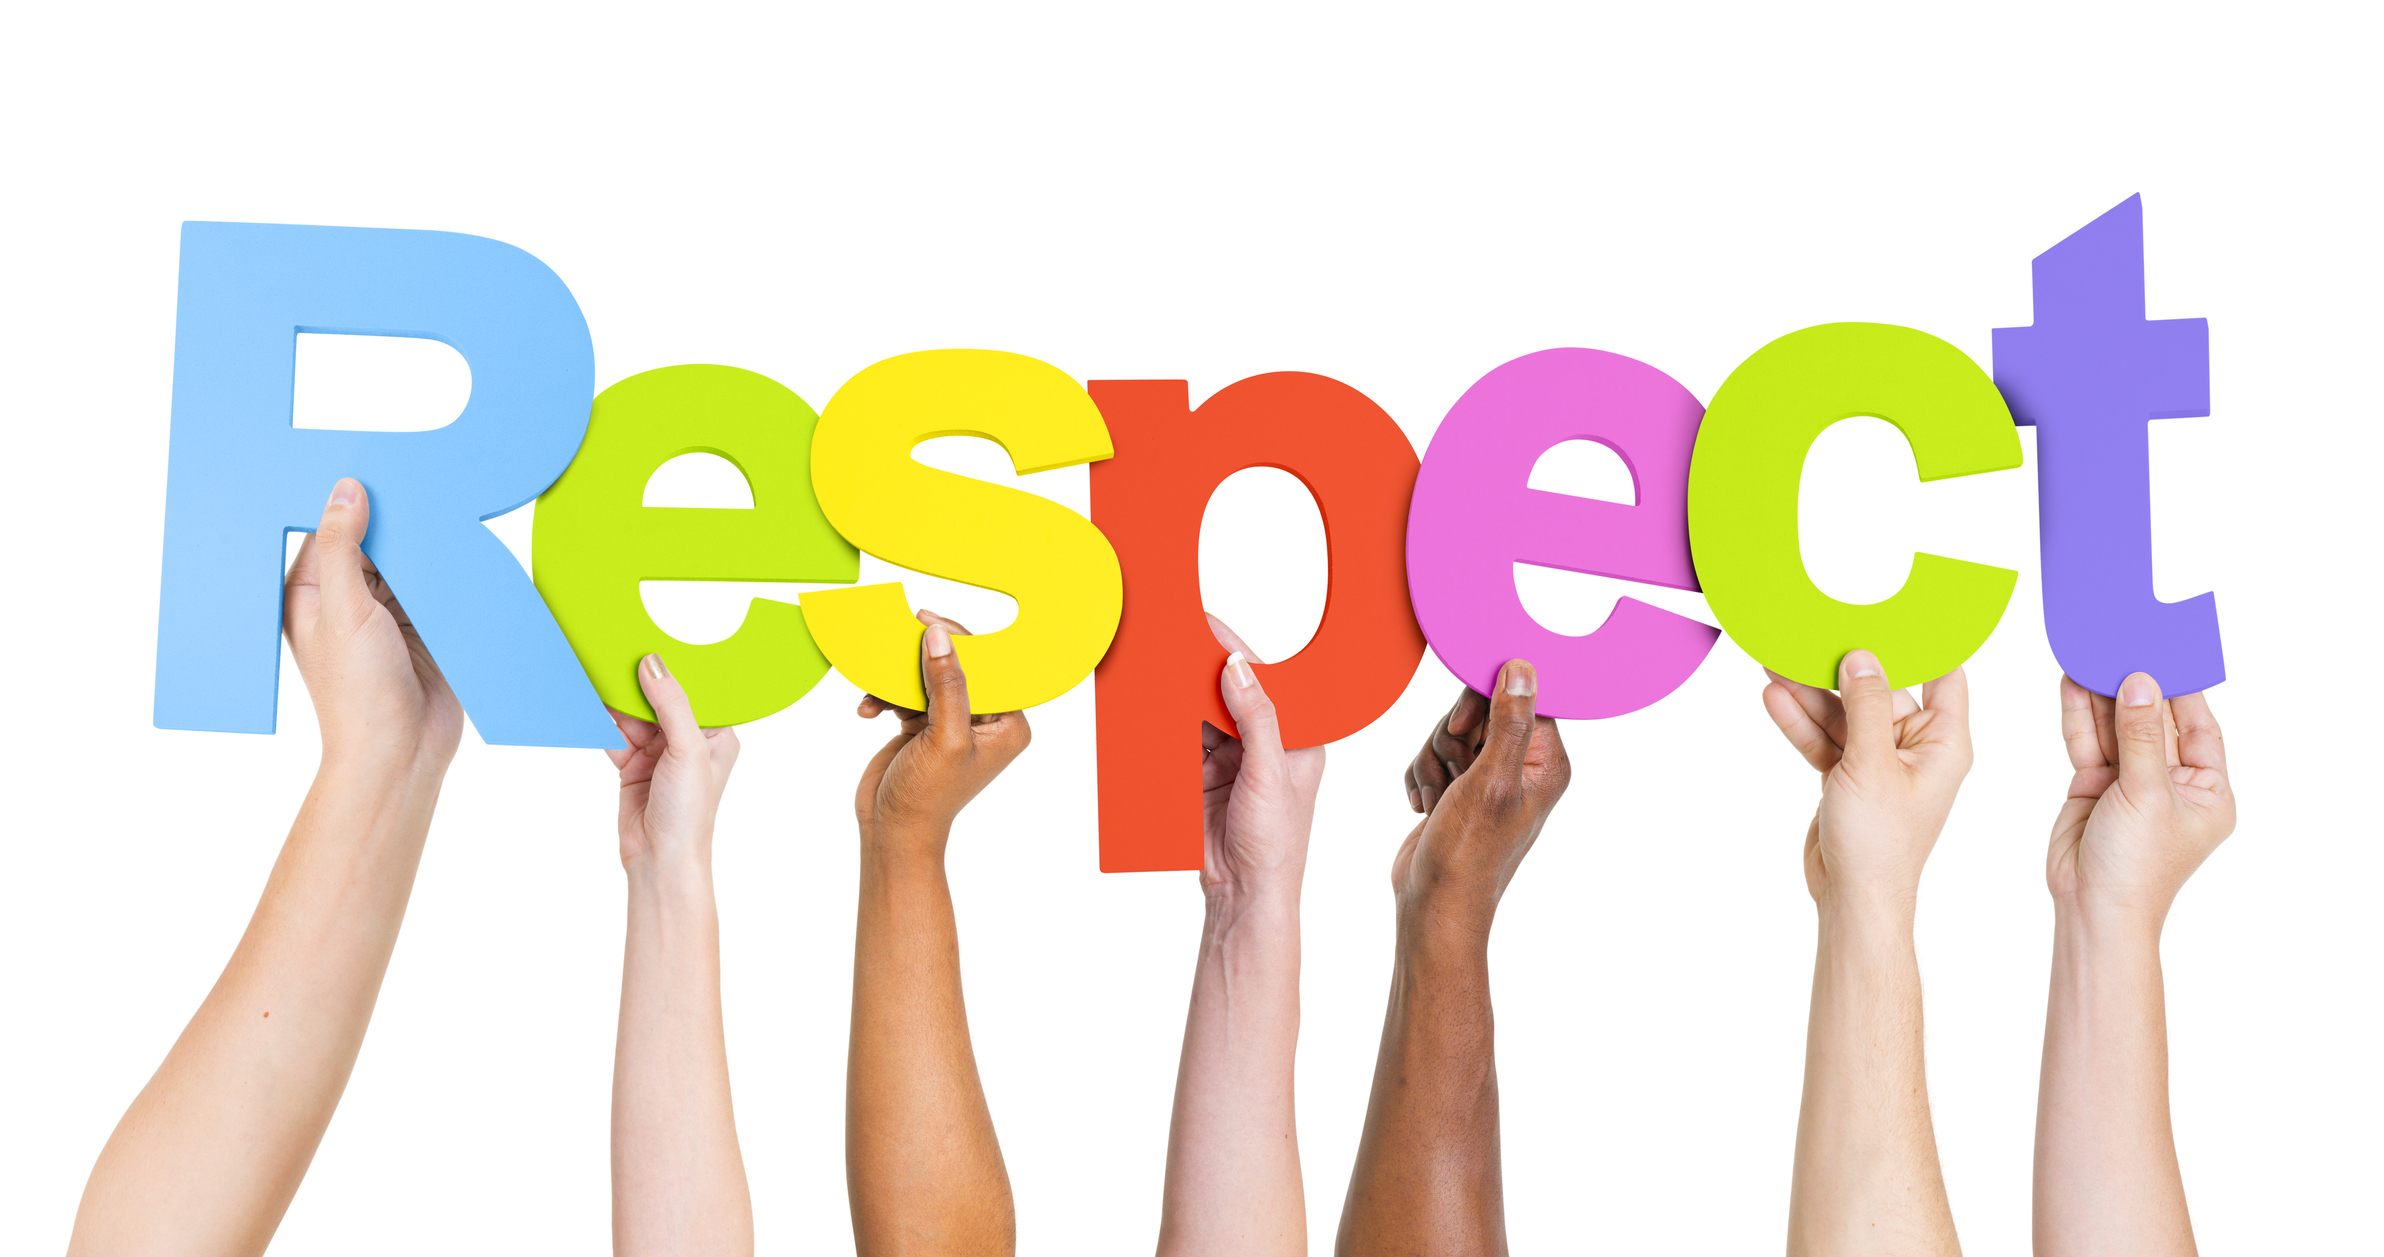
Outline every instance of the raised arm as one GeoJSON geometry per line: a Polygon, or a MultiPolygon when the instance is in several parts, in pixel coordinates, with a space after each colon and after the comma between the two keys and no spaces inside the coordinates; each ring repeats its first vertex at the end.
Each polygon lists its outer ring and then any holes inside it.
{"type": "Polygon", "coordinates": [[[627,929],[613,1091],[612,1153],[614,1249],[624,1257],[738,1255],[754,1251],[750,1198],[733,1117],[721,1007],[718,920],[711,873],[711,846],[717,807],[740,748],[733,729],[699,729],[687,697],[658,654],[640,661],[639,681],[658,724],[614,712],[629,747],[609,753],[620,773],[619,849],[628,880],[627,929]]]}
{"type": "Polygon", "coordinates": [[[69,1249],[72,1254],[258,1253],[264,1251],[305,1174],[356,1061],[398,933],[443,777],[460,739],[462,712],[396,599],[361,550],[370,508],[360,483],[344,478],[334,487],[316,533],[303,544],[285,591],[284,627],[322,728],[322,763],[244,934],[218,981],[100,1153],[82,1199],[69,1249]]]}
{"type": "Polygon", "coordinates": [[[1219,640],[1233,650],[1219,678],[1223,699],[1241,734],[1238,739],[1203,725],[1204,857],[1201,884],[1207,904],[1175,1096],[1158,1251],[1163,1256],[1262,1257],[1306,1253],[1306,1217],[1294,1113],[1293,1069],[1299,1024],[1299,898],[1315,799],[1326,759],[1323,747],[1284,751],[1273,707],[1248,662],[1248,648],[1212,617],[1219,640]]]}
{"type": "Polygon", "coordinates": [[[2049,844],[2048,883],[2056,909],[2055,946],[2040,1089],[2035,1172],[2034,1241],[2039,1257],[2118,1254],[2170,1257],[2196,1252],[2170,1124],[2160,936],[2169,907],[2184,882],[2232,830],[2236,815],[2219,728],[2203,694],[2163,702],[2155,679],[2139,672],[2123,680],[2117,704],[2062,678],[2062,726],[2075,774],[2049,844]]]}
{"type": "Polygon", "coordinates": [[[1775,676],[1763,695],[1766,709],[1799,752],[1822,774],[1822,798],[1806,836],[1804,869],[1820,918],[1803,1097],[1797,1136],[1787,1250],[1791,1255],[1957,1254],[1959,1247],[1939,1165],[1926,1091],[1919,975],[1912,937],[1920,875],[1971,762],[1965,679],[1959,669],[1925,686],[1921,705],[1890,686],[1872,653],[1855,649],[1842,660],[1838,695],[1775,676]]]}
{"type": "Polygon", "coordinates": [[[897,713],[901,731],[871,760],[855,795],[861,838],[861,867],[847,1092],[847,1169],[857,1252],[862,1256],[1012,1253],[1015,1247],[1015,1218],[1009,1183],[973,1056],[962,993],[957,932],[943,856],[956,813],[1026,748],[1031,734],[1022,713],[970,716],[966,680],[950,641],[961,626],[923,611],[922,671],[930,708],[922,714],[865,697],[859,714],[897,713]]]}
{"type": "Polygon", "coordinates": [[[1497,902],[1569,782],[1569,763],[1554,721],[1535,717],[1536,673],[1519,659],[1503,666],[1493,698],[1464,691],[1408,770],[1409,803],[1427,816],[1409,835],[1392,863],[1397,925],[1392,985],[1370,1103],[1341,1221],[1337,1251],[1346,1255],[1428,1253],[1448,1257],[1506,1252],[1487,946],[1497,902]]]}

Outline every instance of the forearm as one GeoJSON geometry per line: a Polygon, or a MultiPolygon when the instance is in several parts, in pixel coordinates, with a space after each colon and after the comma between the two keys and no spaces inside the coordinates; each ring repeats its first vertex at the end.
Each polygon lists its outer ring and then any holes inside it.
{"type": "Polygon", "coordinates": [[[1403,910],[1390,999],[1368,1113],[1343,1215],[1336,1251],[1352,1257],[1381,1253],[1494,1254],[1506,1252],[1500,1163],[1499,1118],[1487,952],[1487,911],[1453,919],[1422,910],[1403,910]]]}
{"type": "Polygon", "coordinates": [[[2160,921],[2156,913],[2097,913],[2063,901],[2057,904],[2055,942],[2038,1115],[2034,1223],[2035,1251],[2042,1257],[2076,1254],[2191,1255],[2195,1248],[2170,1122],[2163,985],[2159,954],[2160,921]]]}
{"type": "Polygon", "coordinates": [[[332,1116],[358,1054],[402,921],[446,763],[378,767],[325,762],[281,852],[251,922],[221,976],[158,1070],[127,1111],[95,1164],[77,1219],[73,1252],[261,1252],[279,1223],[332,1116]]]}
{"type": "Polygon", "coordinates": [[[1014,1217],[1009,1185],[973,1057],[961,987],[956,926],[941,856],[865,842],[862,859],[847,1097],[847,1162],[857,1248],[860,1254],[1009,1252],[1014,1244],[1014,1217]]]}
{"type": "Polygon", "coordinates": [[[1926,1089],[1920,988],[1909,900],[1857,903],[1825,896],[1821,908],[1803,1101],[1796,1146],[1788,1247],[1790,1254],[1954,1253],[1959,1251],[1936,1151],[1926,1089]]]}
{"type": "Polygon", "coordinates": [[[1293,1076],[1299,1021],[1299,886],[1292,885],[1214,894],[1209,899],[1188,1016],[1172,1121],[1159,1245],[1160,1254],[1298,1254],[1306,1251],[1306,1215],[1296,1136],[1293,1076]]]}
{"type": "Polygon", "coordinates": [[[612,1148],[614,1246],[617,1254],[750,1254],[753,1244],[750,1198],[735,1127],[722,1020],[717,912],[708,864],[692,856],[635,860],[629,868],[627,933],[614,1082],[612,1148]]]}

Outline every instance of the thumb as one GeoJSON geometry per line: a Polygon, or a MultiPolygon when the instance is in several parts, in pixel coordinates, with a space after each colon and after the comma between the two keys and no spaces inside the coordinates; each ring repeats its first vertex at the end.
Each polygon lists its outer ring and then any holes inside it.
{"type": "Polygon", "coordinates": [[[956,653],[950,630],[939,620],[929,621],[922,634],[922,679],[928,705],[926,739],[940,749],[954,752],[965,751],[972,741],[969,698],[966,677],[956,653]]]}
{"type": "Polygon", "coordinates": [[[2171,787],[2167,749],[2167,718],[2158,683],[2147,673],[2131,673],[2120,685],[2114,712],[2119,756],[2119,776],[2122,787],[2133,801],[2144,802],[2167,795],[2171,787]]]}
{"type": "Polygon", "coordinates": [[[654,711],[665,740],[663,755],[683,756],[695,754],[704,742],[704,735],[692,711],[690,702],[682,686],[670,672],[659,654],[648,654],[640,661],[639,676],[641,688],[654,711]]]}
{"type": "Polygon", "coordinates": [[[1285,758],[1275,706],[1266,694],[1244,652],[1236,651],[1225,661],[1220,688],[1223,701],[1236,725],[1242,748],[1238,776],[1247,777],[1254,775],[1265,781],[1283,780],[1285,758]]]}
{"type": "Polygon", "coordinates": [[[1879,661],[1872,652],[1859,648],[1848,651],[1839,665],[1839,691],[1846,722],[1845,754],[1858,762],[1875,761],[1891,756],[1896,748],[1894,693],[1879,661]]]}
{"type": "Polygon", "coordinates": [[[336,483],[328,499],[313,540],[314,576],[324,607],[343,617],[358,617],[376,604],[363,573],[364,557],[360,546],[369,526],[370,505],[361,483],[345,476],[336,483]]]}
{"type": "Polygon", "coordinates": [[[1510,784],[1520,784],[1535,726],[1536,706],[1536,671],[1529,662],[1518,659],[1505,663],[1496,678],[1497,692],[1489,696],[1489,710],[1484,721],[1484,742],[1470,771],[1486,771],[1510,784]]]}

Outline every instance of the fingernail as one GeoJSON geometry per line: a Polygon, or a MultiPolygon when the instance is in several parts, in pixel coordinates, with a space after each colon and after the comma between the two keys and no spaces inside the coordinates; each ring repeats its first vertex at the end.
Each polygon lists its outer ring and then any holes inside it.
{"type": "Polygon", "coordinates": [[[940,624],[931,624],[926,627],[924,634],[927,654],[932,658],[944,658],[952,653],[952,646],[949,632],[940,624]]]}
{"type": "Polygon", "coordinates": [[[1504,685],[1505,692],[1511,696],[1533,696],[1536,692],[1536,676],[1530,664],[1520,661],[1514,661],[1507,664],[1504,685]]]}
{"type": "Polygon", "coordinates": [[[2157,683],[2147,675],[2138,673],[2129,676],[2122,684],[2119,695],[2119,703],[2121,707],[2136,708],[2152,706],[2159,700],[2160,692],[2157,683]]]}
{"type": "Polygon", "coordinates": [[[665,678],[670,675],[660,655],[656,653],[645,656],[642,662],[647,673],[651,677],[658,680],[665,678]]]}
{"type": "Polygon", "coordinates": [[[1237,688],[1246,688],[1256,684],[1254,671],[1241,652],[1232,652],[1228,657],[1226,664],[1226,674],[1237,688]]]}
{"type": "Polygon", "coordinates": [[[1420,790],[1410,788],[1407,792],[1408,800],[1412,811],[1420,812],[1424,810],[1420,790]]]}
{"type": "Polygon", "coordinates": [[[336,483],[327,503],[333,506],[352,506],[358,501],[361,488],[360,484],[352,478],[343,478],[336,483]]]}
{"type": "Polygon", "coordinates": [[[1843,678],[1849,680],[1883,675],[1881,667],[1875,656],[1867,650],[1857,649],[1849,652],[1844,658],[1842,665],[1843,678]]]}

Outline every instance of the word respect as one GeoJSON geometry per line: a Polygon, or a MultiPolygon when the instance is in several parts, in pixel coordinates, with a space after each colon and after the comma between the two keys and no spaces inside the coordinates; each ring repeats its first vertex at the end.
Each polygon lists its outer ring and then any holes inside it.
{"type": "Polygon", "coordinates": [[[183,226],[155,716],[162,728],[273,732],[283,535],[314,527],[326,484],[355,475],[373,495],[368,550],[490,744],[619,746],[600,704],[647,716],[635,662],[664,648],[705,725],[746,723],[794,703],[833,666],[869,693],[919,708],[918,625],[899,584],[857,585],[860,554],[1011,595],[1019,610],[1008,628],[956,639],[977,711],[1023,709],[1096,677],[1101,867],[1112,872],[1200,867],[1199,723],[1234,731],[1215,684],[1223,656],[1202,615],[1199,526],[1216,485],[1249,466],[1282,468],[1310,490],[1325,522],[1329,590],[1310,646],[1264,672],[1288,746],[1316,745],[1356,733],[1396,701],[1428,646],[1460,679],[1485,692],[1504,659],[1534,660],[1543,715],[1613,717],[1659,702],[1699,667],[1721,630],[1778,673],[1830,687],[1841,654],[1862,645],[1906,684],[1950,672],[1986,641],[2010,600],[2015,571],[1919,553],[1899,593],[1880,604],[1843,604],[1813,585],[1799,555],[1796,496],[1807,450],[1837,420],[1876,415],[1903,432],[1924,481],[2019,467],[2016,423],[2037,425],[2045,623],[2056,658],[2078,682],[2106,695],[2137,669],[2186,694],[2224,679],[2214,596],[2163,604],[2152,592],[2147,421],[2208,413],[2207,323],[2145,319],[2141,202],[2132,197],[2034,260],[2034,324],[1994,331],[1994,376],[1945,341],[1908,327],[1850,322],[1805,328],[1763,346],[1730,373],[1707,407],[1657,367],[1593,348],[1544,349],[1496,367],[1458,400],[1419,459],[1395,422],[1356,388],[1319,375],[1280,371],[1235,382],[1194,407],[1185,380],[1077,380],[1029,356],[962,348],[900,355],[860,371],[819,410],[768,377],[722,365],[666,366],[594,391],[586,320],[559,277],[526,252],[483,237],[424,231],[196,222],[183,226]],[[291,422],[298,332],[430,337],[456,348],[473,371],[470,401],[452,425],[421,433],[306,430],[291,422]],[[1587,636],[1554,634],[1523,610],[1512,575],[1519,562],[1705,593],[1720,630],[1627,597],[1587,636]],[[753,601],[738,632],[711,645],[674,642],[648,616],[638,588],[646,580],[772,581],[854,586],[753,601]],[[910,455],[920,442],[953,434],[996,441],[1021,473],[1090,463],[1091,518],[1031,494],[924,466],[910,455]],[[752,510],[645,507],[643,486],[662,463],[694,451],[726,458],[751,485],[752,510]],[[1540,454],[1573,439],[1607,445],[1632,472],[1631,505],[1528,489],[1540,454]],[[537,498],[530,579],[482,522],[537,498]]]}

